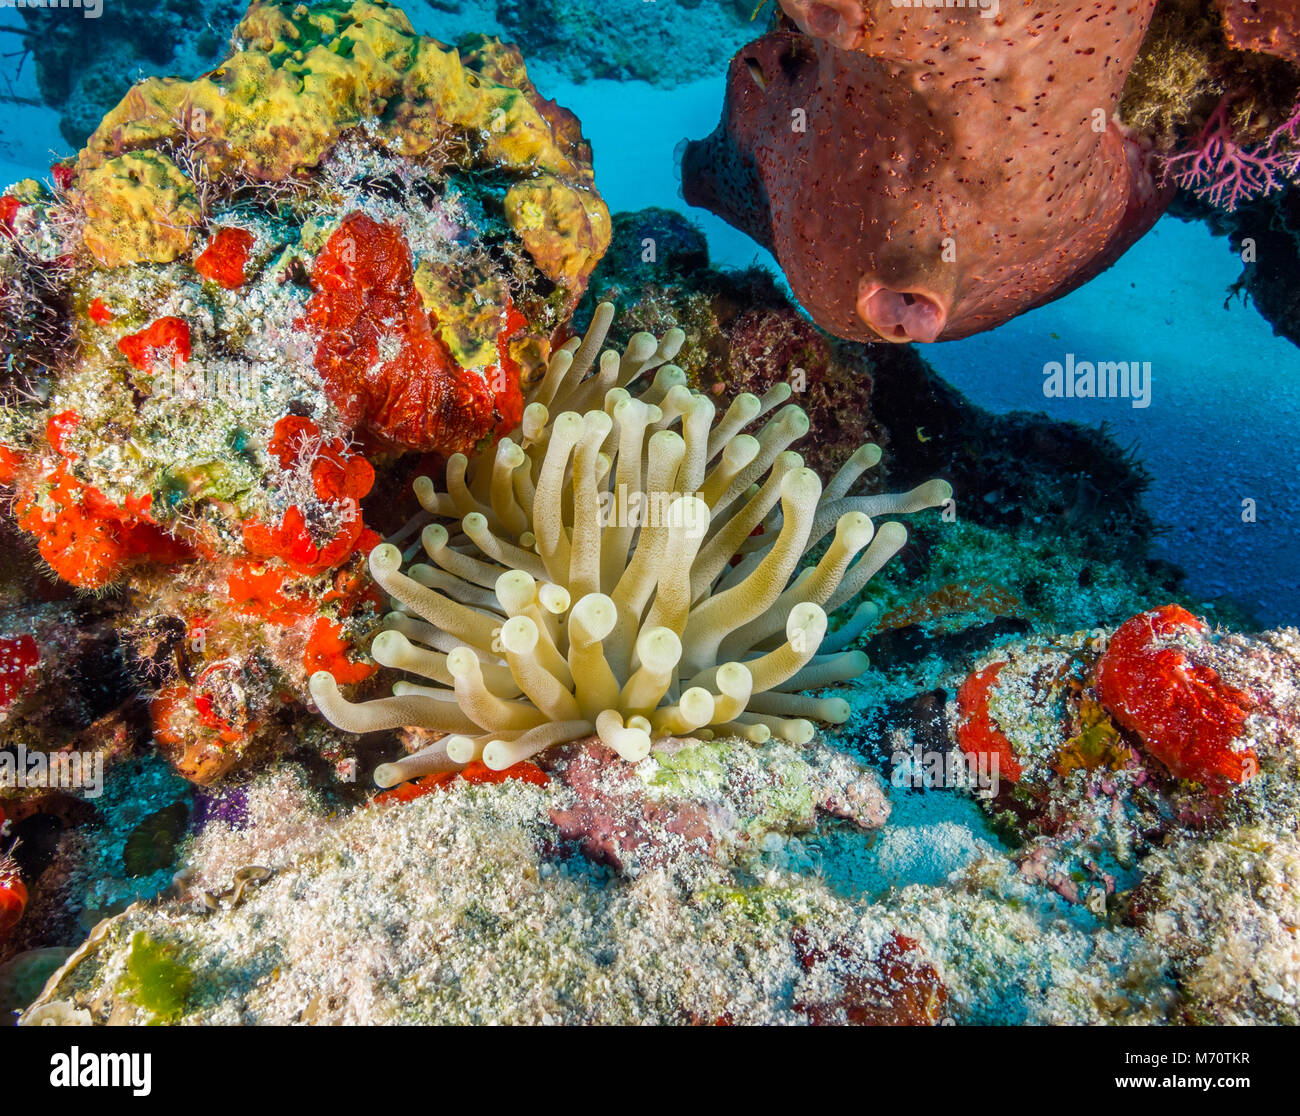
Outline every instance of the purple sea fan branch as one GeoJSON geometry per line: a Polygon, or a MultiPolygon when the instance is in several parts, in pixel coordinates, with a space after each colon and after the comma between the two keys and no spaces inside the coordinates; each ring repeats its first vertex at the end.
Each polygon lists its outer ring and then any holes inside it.
{"type": "Polygon", "coordinates": [[[1229,95],[1223,98],[1189,149],[1169,158],[1165,165],[1165,174],[1181,187],[1214,206],[1232,212],[1242,203],[1267,195],[1281,188],[1300,166],[1300,102],[1291,114],[1263,143],[1252,147],[1243,147],[1237,142],[1228,119],[1228,110],[1233,97],[1229,95]]]}

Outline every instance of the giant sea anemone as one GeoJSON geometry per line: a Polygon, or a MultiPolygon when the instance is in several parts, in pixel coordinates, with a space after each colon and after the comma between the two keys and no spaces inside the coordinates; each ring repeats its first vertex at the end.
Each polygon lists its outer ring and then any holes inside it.
{"type": "Polygon", "coordinates": [[[877,445],[861,445],[826,485],[790,447],[808,432],[809,421],[784,382],[762,397],[740,394],[720,417],[712,399],[688,388],[683,371],[669,362],[684,342],[681,332],[634,335],[623,353],[602,349],[614,309],[602,303],[587,334],[561,347],[530,394],[521,426],[486,455],[449,457],[441,487],[425,476],[415,482],[416,495],[430,518],[420,539],[428,561],[407,565],[394,541],[372,549],[368,562],[376,580],[400,605],[371,646],[376,661],[419,678],[395,683],[392,696],[357,704],[344,699],[331,673],[314,673],[310,690],[321,712],[338,727],[358,733],[417,725],[446,734],[430,748],[376,769],[381,786],[477,759],[501,770],[558,743],[594,734],[627,761],[643,759],[656,736],[735,733],[759,742],[775,735],[799,743],[812,738],[814,721],[841,723],[850,715],[847,701],[804,694],[852,678],[865,667],[865,655],[848,649],[874,616],[866,603],[837,631],[828,632],[828,614],[852,602],[908,537],[900,522],[873,525],[873,518],[939,506],[952,496],[947,482],[933,479],[903,494],[849,495],[856,481],[881,458],[877,445]],[[755,435],[744,431],[769,414],[755,435]]]}

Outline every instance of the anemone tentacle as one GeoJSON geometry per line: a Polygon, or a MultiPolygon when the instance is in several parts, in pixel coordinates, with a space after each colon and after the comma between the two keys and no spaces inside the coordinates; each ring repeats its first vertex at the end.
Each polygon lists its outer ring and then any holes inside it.
{"type": "Polygon", "coordinates": [[[826,486],[790,446],[809,431],[807,416],[780,391],[738,397],[721,417],[711,399],[686,387],[685,376],[671,361],[685,340],[681,330],[633,336],[624,352],[602,351],[614,307],[601,303],[585,336],[560,347],[529,396],[522,423],[489,454],[451,457],[442,485],[421,477],[414,486],[420,503],[434,519],[420,535],[429,562],[407,565],[394,544],[376,546],[368,558],[374,578],[399,606],[372,645],[375,660],[421,679],[395,684],[393,697],[358,703],[346,701],[330,673],[317,672],[311,690],[326,718],[354,732],[408,723],[453,734],[424,752],[381,767],[376,776],[385,784],[474,759],[500,770],[562,741],[594,733],[625,760],[641,760],[656,736],[734,734],[758,742],[775,735],[802,744],[813,736],[812,720],[841,723],[849,714],[847,701],[798,693],[852,679],[867,665],[864,654],[847,649],[875,613],[864,605],[828,643],[828,613],[850,602],[907,540],[907,529],[892,519],[876,528],[872,518],[942,505],[952,490],[940,479],[901,494],[850,495],[854,483],[881,459],[876,445],[862,445],[826,486]],[[832,539],[814,564],[808,555],[828,534],[832,539]],[[754,435],[744,431],[770,413],[754,435]]]}

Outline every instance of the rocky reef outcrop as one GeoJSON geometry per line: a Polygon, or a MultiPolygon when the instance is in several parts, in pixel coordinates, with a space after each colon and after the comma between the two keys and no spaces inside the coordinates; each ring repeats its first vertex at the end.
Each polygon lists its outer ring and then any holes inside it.
{"type": "MultiPolygon", "coordinates": [[[[146,78],[99,125],[76,160],[54,167],[52,183],[20,182],[0,199],[3,327],[11,353],[0,420],[0,470],[13,495],[14,520],[49,570],[79,589],[126,595],[130,617],[118,626],[122,663],[149,697],[153,731],[182,771],[205,782],[289,730],[310,672],[328,666],[353,683],[374,669],[352,655],[381,603],[359,569],[363,553],[379,540],[361,504],[411,454],[472,450],[519,422],[521,381],[543,365],[609,238],[609,216],[592,182],[590,151],[573,116],[537,93],[516,50],[484,37],[453,47],[415,34],[398,8],[363,1],[312,5],[253,3],[236,31],[236,48],[220,66],[195,80],[146,78]]],[[[58,654],[49,642],[35,652],[46,663],[58,654]]]]}

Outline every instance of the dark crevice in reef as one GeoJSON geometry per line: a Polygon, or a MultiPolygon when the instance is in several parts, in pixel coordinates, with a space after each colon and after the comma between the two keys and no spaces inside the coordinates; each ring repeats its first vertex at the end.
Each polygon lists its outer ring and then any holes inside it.
{"type": "Polygon", "coordinates": [[[1060,533],[1063,544],[1108,560],[1141,560],[1157,528],[1141,501],[1150,479],[1142,465],[1105,430],[1024,411],[997,416],[976,406],[938,376],[914,347],[857,346],[871,366],[873,413],[891,435],[886,462],[892,484],[904,488],[936,474],[950,480],[959,496],[960,515],[987,526],[1060,533]]]}

